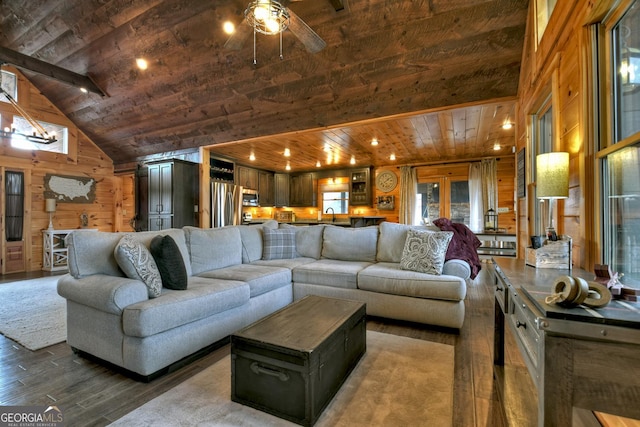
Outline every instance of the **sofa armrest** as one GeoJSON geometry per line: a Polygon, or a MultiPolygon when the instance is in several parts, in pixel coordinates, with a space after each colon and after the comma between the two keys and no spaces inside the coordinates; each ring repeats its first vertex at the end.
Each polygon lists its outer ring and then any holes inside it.
{"type": "Polygon", "coordinates": [[[469,279],[471,274],[471,268],[467,261],[462,260],[458,259],[450,259],[444,263],[442,274],[445,275],[450,275],[459,277],[465,280],[469,279]]]}
{"type": "Polygon", "coordinates": [[[123,277],[119,277],[101,274],[97,274],[77,279],[67,274],[58,279],[57,290],[59,295],[67,299],[105,312],[120,315],[125,307],[138,302],[148,300],[148,291],[146,286],[140,281],[123,277]]]}

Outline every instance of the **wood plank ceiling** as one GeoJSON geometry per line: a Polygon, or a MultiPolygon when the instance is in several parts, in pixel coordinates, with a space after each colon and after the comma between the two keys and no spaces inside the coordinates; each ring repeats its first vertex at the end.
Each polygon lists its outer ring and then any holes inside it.
{"type": "Polygon", "coordinates": [[[529,0],[314,0],[284,2],[325,41],[328,47],[312,55],[289,29],[283,33],[283,60],[278,57],[278,37],[257,34],[257,64],[253,66],[253,44],[251,35],[239,51],[223,48],[228,37],[221,28],[227,19],[239,25],[249,0],[100,0],[0,1],[0,45],[69,70],[88,75],[110,95],[82,94],[77,88],[23,69],[28,79],[115,161],[122,165],[167,152],[183,153],[208,145],[215,152],[261,168],[282,171],[286,163],[276,154],[291,149],[290,170],[310,170],[320,161],[323,166],[348,166],[352,156],[357,164],[377,166],[471,159],[495,155],[494,144],[509,154],[514,143],[513,130],[505,131],[499,127],[513,116],[529,0]],[[135,60],[143,56],[150,64],[147,70],[136,69],[135,60]],[[256,156],[254,163],[247,160],[251,150],[256,156]],[[329,163],[325,142],[332,156],[329,163]],[[374,137],[381,143],[371,146],[374,137]]]}

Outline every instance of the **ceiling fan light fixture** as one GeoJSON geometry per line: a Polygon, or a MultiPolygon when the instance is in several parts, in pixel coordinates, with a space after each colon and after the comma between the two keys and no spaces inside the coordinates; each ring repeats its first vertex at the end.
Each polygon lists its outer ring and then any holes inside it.
{"type": "Polygon", "coordinates": [[[290,16],[287,10],[282,4],[277,1],[263,0],[253,0],[247,7],[244,13],[248,23],[256,31],[268,35],[275,35],[283,32],[288,28],[290,21],[290,16]]]}

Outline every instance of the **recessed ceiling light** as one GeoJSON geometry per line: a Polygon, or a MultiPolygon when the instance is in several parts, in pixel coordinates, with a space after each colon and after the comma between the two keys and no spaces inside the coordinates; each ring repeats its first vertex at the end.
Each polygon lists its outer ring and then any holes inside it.
{"type": "Polygon", "coordinates": [[[496,143],[495,145],[494,143],[493,150],[496,151],[497,151],[501,149],[501,148],[500,144],[496,143]]]}
{"type": "Polygon", "coordinates": [[[513,124],[509,122],[505,122],[502,126],[503,129],[508,130],[512,128],[513,126],[513,124]]]}
{"type": "Polygon", "coordinates": [[[137,58],[136,61],[137,67],[141,70],[146,70],[148,67],[148,62],[143,58],[137,58]]]}
{"type": "Polygon", "coordinates": [[[356,164],[356,160],[354,156],[352,156],[350,160],[350,164],[356,164]]]}
{"type": "Polygon", "coordinates": [[[254,152],[250,153],[249,160],[251,161],[255,161],[256,158],[254,153],[252,153],[254,152]]]}
{"type": "Polygon", "coordinates": [[[316,167],[321,167],[321,162],[318,160],[316,163],[316,167]]]}
{"type": "Polygon", "coordinates": [[[376,138],[373,138],[371,142],[372,147],[373,146],[377,146],[379,142],[378,141],[376,138]]]}
{"type": "Polygon", "coordinates": [[[235,31],[235,25],[230,21],[225,21],[223,25],[223,31],[227,34],[233,34],[235,31]]]}
{"type": "Polygon", "coordinates": [[[389,158],[391,161],[395,161],[396,159],[396,158],[395,154],[392,153],[389,157],[389,158]]]}
{"type": "Polygon", "coordinates": [[[290,154],[290,150],[289,148],[285,148],[284,152],[284,156],[286,157],[290,157],[291,153],[290,154]]]}
{"type": "Polygon", "coordinates": [[[291,168],[290,163],[287,163],[285,169],[287,170],[291,170],[291,168]]]}

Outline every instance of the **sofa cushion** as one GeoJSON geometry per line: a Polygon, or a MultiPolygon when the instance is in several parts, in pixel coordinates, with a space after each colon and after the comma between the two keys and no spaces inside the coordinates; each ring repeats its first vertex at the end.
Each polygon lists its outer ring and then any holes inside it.
{"type": "Polygon", "coordinates": [[[287,268],[291,270],[298,266],[317,261],[313,258],[303,257],[296,257],[298,258],[288,259],[260,260],[255,261],[251,264],[269,266],[282,267],[287,268]]]}
{"type": "Polygon", "coordinates": [[[249,263],[261,259],[263,254],[263,228],[275,229],[278,228],[278,223],[274,220],[270,220],[262,224],[246,225],[240,225],[236,226],[240,232],[242,244],[242,263],[249,263]]]}
{"type": "Polygon", "coordinates": [[[249,286],[245,283],[239,281],[208,279],[197,277],[189,277],[188,288],[183,291],[164,289],[160,297],[150,300],[130,305],[123,310],[123,330],[126,335],[140,337],[146,337],[235,308],[247,303],[249,299],[249,286]]]}
{"type": "Polygon", "coordinates": [[[162,287],[161,277],[156,264],[149,250],[139,241],[133,235],[127,234],[121,238],[114,251],[115,258],[118,264],[127,277],[141,281],[147,286],[149,298],[154,298],[160,295],[162,287]]]}
{"type": "Polygon", "coordinates": [[[462,301],[466,295],[466,281],[460,277],[443,275],[439,276],[400,269],[400,263],[384,263],[380,262],[367,267],[358,274],[358,288],[367,291],[420,298],[462,301]]]}
{"type": "Polygon", "coordinates": [[[323,236],[324,225],[302,226],[295,226],[288,224],[280,224],[280,228],[290,228],[295,230],[296,234],[296,253],[301,257],[320,259],[322,254],[323,236]]]}
{"type": "Polygon", "coordinates": [[[97,274],[125,277],[117,262],[114,255],[115,249],[123,235],[123,233],[98,232],[86,230],[76,230],[67,235],[65,241],[68,252],[68,260],[69,272],[73,277],[77,279],[97,274]]]}
{"type": "Polygon", "coordinates": [[[407,231],[411,229],[420,230],[426,230],[438,232],[440,229],[434,226],[417,226],[388,222],[384,221],[379,226],[379,234],[376,260],[380,262],[391,262],[400,263],[407,235],[407,231]]]}
{"type": "Polygon", "coordinates": [[[185,264],[177,244],[171,236],[164,236],[158,235],[153,238],[150,244],[150,251],[158,267],[162,281],[163,287],[176,290],[183,290],[187,288],[187,274],[185,264]]]}
{"type": "Polygon", "coordinates": [[[205,271],[222,268],[242,263],[242,243],[239,231],[237,227],[228,227],[208,229],[199,229],[190,227],[188,230],[188,244],[191,260],[192,274],[197,275],[205,271]]]}
{"type": "Polygon", "coordinates": [[[320,260],[295,267],[292,271],[292,278],[294,282],[299,283],[314,284],[335,287],[357,289],[357,276],[359,272],[370,265],[372,263],[361,261],[347,261],[327,259],[320,260]]]}
{"type": "Polygon", "coordinates": [[[185,233],[183,229],[172,228],[159,231],[148,231],[135,233],[136,238],[148,248],[150,248],[152,239],[158,235],[164,235],[171,236],[176,243],[182,255],[186,270],[187,270],[187,275],[191,275],[190,259],[185,237],[185,233]]]}
{"type": "Polygon", "coordinates": [[[266,228],[263,231],[263,252],[262,259],[266,260],[277,259],[291,259],[296,257],[296,232],[292,229],[281,229],[273,230],[266,228]]]}
{"type": "Polygon", "coordinates": [[[374,226],[355,228],[347,228],[328,225],[324,227],[323,236],[322,258],[326,258],[347,261],[352,261],[375,262],[376,256],[378,233],[378,227],[374,226]]]}
{"type": "Polygon", "coordinates": [[[257,265],[255,264],[242,264],[200,273],[200,277],[220,279],[223,280],[239,280],[248,284],[250,289],[250,297],[252,298],[284,286],[291,286],[291,270],[281,267],[257,265]]]}
{"type": "Polygon", "coordinates": [[[400,265],[402,269],[415,271],[424,273],[441,275],[445,259],[445,255],[453,234],[452,232],[437,232],[409,230],[403,251],[400,265]]]}

